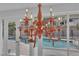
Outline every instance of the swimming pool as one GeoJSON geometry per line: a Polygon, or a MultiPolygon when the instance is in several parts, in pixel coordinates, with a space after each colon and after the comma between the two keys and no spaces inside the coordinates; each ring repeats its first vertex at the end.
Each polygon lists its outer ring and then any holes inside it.
{"type": "MultiPolygon", "coordinates": [[[[51,39],[50,42],[47,38],[43,38],[42,44],[43,48],[53,48],[51,47],[56,48],[67,48],[68,47],[73,48],[74,47],[72,42],[69,42],[69,44],[67,44],[67,41],[63,40],[62,39],[58,41],[59,40],[55,40],[53,43],[51,39]],[[53,44],[54,42],[54,46],[53,44]]],[[[28,44],[28,40],[25,38],[21,38],[21,40],[20,41],[26,44],[28,44]]],[[[36,42],[36,47],[38,47],[38,39],[36,42]]],[[[9,37],[9,40],[16,40],[14,38],[10,39],[9,37]]]]}
{"type": "MultiPolygon", "coordinates": [[[[57,41],[59,40],[55,40],[53,43],[51,39],[50,42],[48,39],[44,38],[43,39],[43,43],[42,41],[43,48],[52,48],[50,47],[57,48],[67,48],[68,47],[73,48],[74,47],[72,42],[69,42],[69,44],[67,44],[67,41],[61,40],[57,41]]],[[[37,40],[36,47],[38,46],[38,42],[37,40]]]]}

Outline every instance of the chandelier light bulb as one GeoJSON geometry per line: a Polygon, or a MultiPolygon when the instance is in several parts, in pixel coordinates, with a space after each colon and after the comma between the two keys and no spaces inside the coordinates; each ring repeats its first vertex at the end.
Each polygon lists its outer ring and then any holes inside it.
{"type": "Polygon", "coordinates": [[[46,26],[48,25],[47,23],[46,26]]]}
{"type": "Polygon", "coordinates": [[[60,22],[60,17],[58,19],[60,22]]]}
{"type": "Polygon", "coordinates": [[[50,8],[50,12],[51,16],[54,16],[53,10],[54,9],[50,8]]]}
{"type": "Polygon", "coordinates": [[[31,15],[31,20],[33,17],[31,13],[31,15]]]}
{"type": "Polygon", "coordinates": [[[61,21],[62,21],[62,17],[59,17],[58,20],[61,21]]]}
{"type": "Polygon", "coordinates": [[[50,8],[50,12],[54,11],[52,10],[54,9],[50,8]]]}
{"type": "Polygon", "coordinates": [[[28,12],[28,9],[26,9],[26,12],[28,12]]]}
{"type": "Polygon", "coordinates": [[[20,22],[23,22],[22,18],[21,20],[20,18],[20,22]]]}

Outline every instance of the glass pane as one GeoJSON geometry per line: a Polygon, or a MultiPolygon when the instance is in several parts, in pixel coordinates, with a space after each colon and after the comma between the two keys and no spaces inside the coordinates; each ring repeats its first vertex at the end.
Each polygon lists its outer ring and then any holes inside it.
{"type": "MultiPolygon", "coordinates": [[[[44,53],[45,55],[54,56],[60,56],[67,55],[67,46],[68,48],[67,43],[67,35],[66,37],[67,33],[67,20],[65,19],[67,19],[65,15],[61,15],[63,16],[56,16],[54,25],[56,29],[56,31],[54,33],[54,37],[50,38],[50,37],[43,36],[43,43],[44,53]],[[60,28],[60,31],[57,29],[60,28]],[[49,51],[48,53],[46,52],[49,51]],[[59,28],[59,26],[60,26],[60,27],[59,28]],[[46,55],[46,53],[47,53],[47,54],[46,55]]],[[[72,43],[70,41],[69,43],[69,47],[72,47],[72,43]]]]}
{"type": "Polygon", "coordinates": [[[73,14],[75,15],[70,15],[70,20],[69,18],[70,26],[70,42],[72,43],[73,47],[69,49],[69,55],[70,55],[73,56],[71,55],[79,56],[79,39],[78,34],[79,36],[79,30],[78,32],[79,28],[79,16],[78,18],[79,15],[77,14],[73,14]]]}
{"type": "Polygon", "coordinates": [[[15,51],[16,53],[15,47],[16,49],[16,39],[15,41],[16,37],[15,39],[16,34],[15,30],[16,32],[16,26],[15,22],[9,22],[8,25],[8,54],[11,55],[16,55],[15,51]]]}

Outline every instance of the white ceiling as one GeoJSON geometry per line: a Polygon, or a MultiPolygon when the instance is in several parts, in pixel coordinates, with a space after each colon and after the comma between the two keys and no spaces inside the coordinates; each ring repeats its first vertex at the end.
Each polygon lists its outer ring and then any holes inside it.
{"type": "MultiPolygon", "coordinates": [[[[33,8],[37,7],[37,3],[0,3],[0,11],[12,10],[25,8],[33,8]]],[[[51,4],[49,3],[45,3],[41,5],[45,6],[49,6],[56,5],[56,3],[51,4]]]]}
{"type": "MultiPolygon", "coordinates": [[[[31,11],[33,15],[37,16],[38,9],[37,5],[39,4],[33,3],[34,4],[30,3],[0,3],[0,16],[13,16],[11,17],[16,16],[16,17],[19,16],[24,16],[25,12],[25,9],[28,8],[29,10],[30,13],[31,11]]],[[[52,7],[54,12],[61,12],[65,13],[63,12],[74,11],[79,11],[79,3],[46,3],[42,4],[42,12],[44,16],[49,15],[49,8],[52,7]]]]}
{"type": "MultiPolygon", "coordinates": [[[[46,3],[42,4],[43,7],[47,7],[47,8],[51,7],[55,10],[53,11],[61,11],[68,10],[66,11],[71,10],[79,10],[79,3],[46,3]]],[[[35,3],[0,3],[0,11],[4,11],[13,10],[20,9],[29,8],[33,8],[37,7],[37,4],[35,3]]]]}

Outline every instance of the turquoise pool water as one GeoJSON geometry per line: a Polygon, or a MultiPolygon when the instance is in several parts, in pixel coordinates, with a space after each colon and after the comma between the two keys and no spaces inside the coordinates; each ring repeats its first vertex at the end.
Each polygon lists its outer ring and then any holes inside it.
{"type": "MultiPolygon", "coordinates": [[[[51,39],[49,43],[49,40],[47,38],[43,38],[42,44],[43,48],[52,48],[50,47],[59,48],[65,48],[70,47],[74,47],[72,43],[73,42],[69,42],[69,44],[67,44],[67,42],[63,40],[62,39],[58,41],[54,41],[54,46],[52,41],[51,39]]],[[[26,44],[28,43],[28,40],[25,38],[21,38],[21,40],[20,41],[26,44]]],[[[9,40],[15,40],[15,38],[9,38],[9,40]]],[[[38,41],[37,39],[36,46],[37,48],[38,46],[38,41]]]]}
{"type": "MultiPolygon", "coordinates": [[[[57,41],[57,40],[53,42],[51,41],[53,40],[48,41],[50,40],[43,38],[43,43],[42,41],[43,48],[50,48],[48,47],[52,48],[50,47],[59,48],[63,48],[72,47],[73,48],[74,47],[72,43],[73,42],[69,42],[69,44],[67,44],[67,41],[61,40],[57,41]],[[54,44],[54,45],[53,46],[53,44],[54,44]]],[[[37,40],[36,46],[38,46],[38,42],[37,40]]]]}

